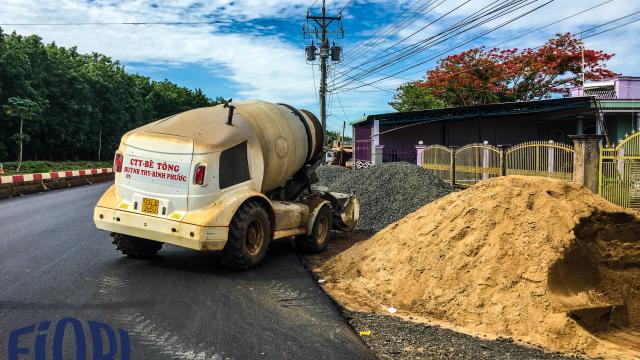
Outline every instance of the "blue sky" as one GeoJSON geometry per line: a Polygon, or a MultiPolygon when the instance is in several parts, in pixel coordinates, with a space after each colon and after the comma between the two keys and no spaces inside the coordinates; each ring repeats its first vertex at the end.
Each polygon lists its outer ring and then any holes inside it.
{"type": "MultiPolygon", "coordinates": [[[[169,25],[49,26],[1,25],[5,31],[16,31],[22,34],[38,34],[47,42],[54,41],[61,46],[77,46],[81,52],[101,52],[121,61],[129,70],[160,80],[165,78],[184,86],[203,89],[210,97],[222,96],[237,99],[260,99],[288,103],[318,113],[316,90],[319,75],[317,66],[306,64],[304,57],[304,41],[301,31],[306,13],[314,0],[211,0],[206,2],[194,0],[95,0],[91,1],[69,0],[50,1],[40,0],[1,0],[0,24],[32,23],[117,22],[215,22],[195,25],[173,24],[169,25]]],[[[640,2],[635,0],[521,0],[522,7],[489,23],[475,25],[469,31],[432,46],[397,64],[368,75],[361,81],[343,82],[332,96],[329,123],[330,128],[339,129],[343,120],[353,120],[363,115],[391,111],[387,104],[393,95],[392,90],[403,82],[419,79],[437,60],[437,55],[459,45],[449,53],[455,53],[474,46],[497,44],[597,5],[603,4],[595,9],[506,43],[504,47],[536,47],[558,32],[576,32],[640,10],[640,2]],[[471,42],[464,43],[498,25],[527,12],[533,12],[471,42]],[[388,77],[419,62],[426,62],[409,71],[388,77]]],[[[343,8],[345,39],[340,41],[346,57],[360,53],[355,58],[332,67],[333,80],[329,84],[340,84],[346,77],[339,74],[351,67],[375,64],[380,55],[433,36],[485,6],[498,3],[503,0],[340,0],[327,2],[328,12],[334,14],[343,8]],[[364,47],[363,41],[373,41],[364,47]]],[[[640,23],[636,23],[586,40],[587,47],[600,49],[617,54],[609,63],[609,68],[626,75],[640,75],[637,63],[637,55],[640,42],[640,23]]],[[[613,25],[640,18],[639,13],[613,25]]],[[[310,11],[319,12],[318,3],[310,11]]]]}

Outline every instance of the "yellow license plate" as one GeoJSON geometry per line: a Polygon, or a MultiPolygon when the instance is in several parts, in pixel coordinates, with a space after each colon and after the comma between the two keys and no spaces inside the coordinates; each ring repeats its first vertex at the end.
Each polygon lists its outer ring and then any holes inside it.
{"type": "Polygon", "coordinates": [[[142,207],[141,209],[143,213],[145,213],[157,215],[159,211],[159,200],[155,199],[145,198],[143,198],[142,207]]]}

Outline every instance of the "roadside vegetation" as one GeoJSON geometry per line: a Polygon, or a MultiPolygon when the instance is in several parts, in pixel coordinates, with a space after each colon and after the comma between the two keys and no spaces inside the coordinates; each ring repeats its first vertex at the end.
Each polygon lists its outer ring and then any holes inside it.
{"type": "Polygon", "coordinates": [[[55,43],[45,44],[37,35],[23,36],[15,33],[7,34],[0,30],[0,162],[19,160],[21,151],[25,160],[45,159],[51,161],[103,160],[110,159],[124,133],[151,121],[190,109],[218,104],[222,99],[210,99],[199,89],[192,90],[167,81],[153,81],[147,77],[130,73],[118,62],[100,53],[80,54],[75,47],[69,48],[59,47],[55,43]]]}
{"type": "Polygon", "coordinates": [[[42,161],[24,161],[19,172],[17,170],[18,162],[8,162],[2,163],[4,170],[4,174],[0,174],[0,176],[19,174],[41,173],[45,173],[53,171],[78,170],[82,170],[96,168],[107,168],[112,166],[112,161],[106,161],[99,162],[95,161],[64,161],[60,162],[42,161]]]}

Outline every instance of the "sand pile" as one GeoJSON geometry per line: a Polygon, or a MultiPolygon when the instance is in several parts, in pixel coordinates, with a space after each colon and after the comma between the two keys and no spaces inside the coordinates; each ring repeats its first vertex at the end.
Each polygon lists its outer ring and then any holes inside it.
{"type": "Polygon", "coordinates": [[[467,190],[449,195],[421,208],[373,236],[329,260],[317,270],[326,281],[325,289],[349,309],[385,312],[390,305],[399,308],[398,314],[443,323],[473,334],[509,337],[552,350],[615,358],[637,357],[640,346],[640,334],[633,329],[640,329],[640,219],[622,209],[607,202],[580,185],[550,179],[529,177],[502,177],[483,182],[467,190]]]}
{"type": "Polygon", "coordinates": [[[316,172],[321,184],[336,192],[350,193],[354,191],[358,196],[361,204],[360,211],[360,219],[357,229],[376,232],[428,203],[453,191],[452,187],[426,170],[413,164],[402,162],[394,163],[385,163],[358,170],[337,170],[335,166],[320,166],[316,172]]]}

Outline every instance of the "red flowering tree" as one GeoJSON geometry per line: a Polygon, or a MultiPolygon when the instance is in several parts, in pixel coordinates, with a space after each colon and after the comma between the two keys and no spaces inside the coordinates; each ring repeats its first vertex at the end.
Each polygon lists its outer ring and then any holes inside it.
{"type": "MultiPolygon", "coordinates": [[[[582,80],[582,41],[567,33],[551,39],[541,47],[521,50],[515,49],[475,48],[442,59],[436,68],[427,72],[425,79],[409,84],[410,87],[423,88],[431,96],[450,106],[461,106],[485,104],[500,102],[533,100],[548,98],[555,94],[567,95],[569,88],[580,84],[582,80]]],[[[584,49],[585,80],[599,80],[613,77],[617,74],[607,69],[605,63],[615,55],[598,50],[584,49]]],[[[391,105],[402,107],[407,84],[400,88],[391,105]]]]}

